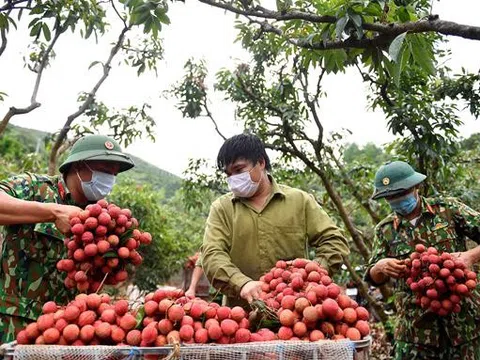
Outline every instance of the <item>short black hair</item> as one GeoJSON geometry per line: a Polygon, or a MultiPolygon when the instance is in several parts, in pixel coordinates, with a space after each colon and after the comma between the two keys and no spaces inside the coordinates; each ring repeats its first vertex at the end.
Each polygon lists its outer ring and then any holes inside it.
{"type": "Polygon", "coordinates": [[[220,170],[223,171],[230,165],[241,158],[251,161],[254,164],[258,163],[262,158],[265,162],[265,167],[269,172],[271,169],[271,165],[270,160],[266,152],[265,147],[260,138],[252,134],[238,134],[226,140],[220,149],[217,158],[217,165],[220,170]]]}

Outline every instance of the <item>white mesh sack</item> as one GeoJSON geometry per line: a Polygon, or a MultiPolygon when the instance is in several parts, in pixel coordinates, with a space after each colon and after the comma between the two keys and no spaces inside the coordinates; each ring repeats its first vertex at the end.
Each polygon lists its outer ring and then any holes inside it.
{"type": "Polygon", "coordinates": [[[178,347],[138,348],[107,346],[58,346],[36,345],[26,345],[14,347],[13,360],[52,360],[56,359],[73,360],[100,360],[141,359],[145,357],[154,358],[157,354],[159,359],[178,360],[352,360],[355,350],[355,346],[351,341],[345,340],[338,341],[322,341],[314,342],[292,341],[282,341],[260,342],[226,345],[182,345],[178,347]]]}

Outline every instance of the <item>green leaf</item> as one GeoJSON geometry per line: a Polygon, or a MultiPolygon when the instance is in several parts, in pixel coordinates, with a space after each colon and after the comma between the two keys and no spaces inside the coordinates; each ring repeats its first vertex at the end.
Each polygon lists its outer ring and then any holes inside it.
{"type": "Polygon", "coordinates": [[[349,19],[348,15],[345,15],[345,16],[341,18],[337,21],[335,29],[337,38],[341,38],[342,35],[346,25],[349,19]]]}
{"type": "Polygon", "coordinates": [[[378,3],[370,2],[367,7],[363,10],[363,13],[366,15],[375,16],[379,16],[382,14],[383,10],[383,4],[381,8],[378,3]]]}
{"type": "Polygon", "coordinates": [[[30,36],[33,36],[38,37],[42,28],[42,22],[37,22],[32,28],[30,32],[30,36]]]}
{"type": "Polygon", "coordinates": [[[360,15],[356,13],[350,13],[349,11],[349,16],[351,20],[352,20],[355,25],[356,26],[361,27],[362,23],[362,19],[360,15]]]}
{"type": "Polygon", "coordinates": [[[136,321],[136,327],[134,328],[139,329],[142,325],[145,314],[145,311],[144,306],[141,306],[138,310],[135,317],[136,321]]]}
{"type": "Polygon", "coordinates": [[[428,51],[431,49],[431,44],[427,43],[424,38],[417,36],[419,35],[413,35],[411,41],[411,50],[413,59],[417,64],[431,75],[435,74],[436,70],[434,64],[434,56],[432,51],[428,51]]]}
{"type": "Polygon", "coordinates": [[[397,10],[397,12],[398,16],[401,22],[407,22],[411,20],[411,17],[409,12],[406,7],[402,7],[397,10]]]}
{"type": "Polygon", "coordinates": [[[170,24],[170,20],[168,16],[164,12],[162,13],[161,14],[157,16],[159,21],[164,24],[168,25],[170,24]]]}
{"type": "Polygon", "coordinates": [[[0,29],[3,29],[8,28],[8,21],[7,16],[1,13],[0,14],[0,29]]]}
{"type": "Polygon", "coordinates": [[[406,48],[405,46],[404,49],[400,54],[400,59],[399,57],[398,62],[394,63],[394,81],[397,86],[399,85],[402,73],[408,63],[410,59],[410,51],[405,50],[406,48]]]}
{"type": "Polygon", "coordinates": [[[101,257],[106,258],[118,258],[118,253],[115,251],[111,250],[107,252],[101,257]]]}
{"type": "Polygon", "coordinates": [[[89,65],[88,70],[89,70],[93,67],[99,64],[103,64],[102,65],[104,64],[100,61],[94,61],[89,65]]]}
{"type": "Polygon", "coordinates": [[[44,36],[47,41],[50,41],[51,39],[51,33],[49,28],[47,24],[45,23],[43,23],[42,28],[44,36]]]}
{"type": "Polygon", "coordinates": [[[360,39],[362,38],[364,33],[363,31],[362,22],[362,18],[359,14],[355,13],[349,13],[349,16],[352,21],[353,22],[356,29],[357,34],[357,38],[360,39]]]}
{"type": "Polygon", "coordinates": [[[7,17],[8,21],[14,26],[15,30],[17,30],[17,26],[15,20],[14,22],[13,18],[9,17],[7,17]]]}
{"type": "Polygon", "coordinates": [[[389,47],[389,54],[392,59],[394,62],[398,62],[400,53],[401,52],[403,43],[405,38],[407,34],[407,32],[406,32],[397,36],[392,42],[389,47]]]}
{"type": "Polygon", "coordinates": [[[39,14],[43,13],[45,9],[44,9],[42,5],[38,5],[36,6],[30,11],[30,15],[39,14]]]}
{"type": "Polygon", "coordinates": [[[130,20],[133,25],[137,25],[144,24],[147,20],[151,18],[151,14],[149,8],[143,5],[135,8],[132,13],[131,16],[130,20]]]}
{"type": "Polygon", "coordinates": [[[43,14],[43,18],[49,18],[54,17],[58,14],[56,12],[49,10],[47,11],[43,14]]]}
{"type": "Polygon", "coordinates": [[[125,242],[130,238],[131,238],[133,233],[133,229],[131,228],[127,230],[122,234],[119,237],[121,243],[125,242]]]}
{"type": "Polygon", "coordinates": [[[40,18],[34,18],[28,25],[29,28],[34,26],[34,25],[40,21],[40,18]]]}
{"type": "Polygon", "coordinates": [[[84,37],[86,38],[84,39],[88,39],[91,35],[94,29],[94,25],[92,24],[90,24],[86,29],[84,37]]]}

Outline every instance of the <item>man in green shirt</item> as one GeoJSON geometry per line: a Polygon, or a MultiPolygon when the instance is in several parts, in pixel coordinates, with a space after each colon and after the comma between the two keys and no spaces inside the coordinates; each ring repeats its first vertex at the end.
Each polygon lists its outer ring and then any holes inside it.
{"type": "Polygon", "coordinates": [[[32,174],[17,175],[0,182],[0,225],[4,226],[0,273],[0,343],[13,341],[17,333],[30,322],[37,319],[45,302],[52,300],[60,304],[66,304],[72,295],[64,285],[65,275],[56,269],[56,264],[59,259],[66,258],[67,250],[63,242],[64,234],[70,230],[69,217],[90,202],[94,202],[105,197],[111,191],[117,174],[134,166],[133,162],[113,139],[99,135],[91,135],[78,140],[74,145],[67,160],[60,166],[61,176],[48,176],[32,174]]]}
{"type": "Polygon", "coordinates": [[[245,304],[240,298],[249,302],[259,297],[261,290],[260,276],[271,269],[279,259],[287,260],[307,257],[308,246],[315,248],[317,262],[332,272],[338,269],[342,263],[342,257],[349,254],[348,244],[342,233],[312,196],[300,190],[276,183],[268,172],[271,166],[263,144],[255,135],[240,134],[226,140],[219,152],[217,159],[218,167],[226,173],[231,192],[219,198],[212,204],[207,222],[202,248],[202,266],[211,284],[226,294],[228,305],[245,304]]]}
{"type": "Polygon", "coordinates": [[[375,192],[372,199],[385,198],[394,212],[379,223],[376,228],[371,260],[365,278],[375,285],[379,285],[393,278],[394,282],[397,313],[397,323],[395,327],[395,359],[480,360],[480,320],[479,295],[476,289],[470,298],[462,299],[460,312],[444,316],[440,316],[431,311],[426,311],[415,303],[416,297],[407,285],[404,276],[405,266],[403,260],[408,258],[418,244],[436,248],[440,252],[455,253],[469,267],[480,261],[480,246],[467,250],[467,238],[480,244],[480,214],[454,198],[440,197],[426,198],[419,195],[417,186],[425,180],[426,176],[415,171],[409,164],[397,160],[380,167],[375,177],[375,192]]]}

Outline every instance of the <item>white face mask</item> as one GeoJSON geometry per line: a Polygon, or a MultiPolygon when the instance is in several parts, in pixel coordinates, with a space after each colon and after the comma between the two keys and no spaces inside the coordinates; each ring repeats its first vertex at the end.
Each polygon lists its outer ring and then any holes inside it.
{"type": "Polygon", "coordinates": [[[81,186],[85,196],[89,201],[97,201],[104,198],[111,192],[113,187],[115,183],[115,175],[99,171],[93,170],[87,165],[92,173],[92,177],[90,181],[83,181],[77,171],[77,175],[81,183],[81,186]]]}
{"type": "Polygon", "coordinates": [[[263,176],[263,172],[259,182],[254,182],[251,178],[250,173],[255,167],[249,171],[234,175],[232,175],[227,178],[227,182],[231,191],[235,196],[243,198],[248,198],[254,195],[258,189],[263,176]]]}

